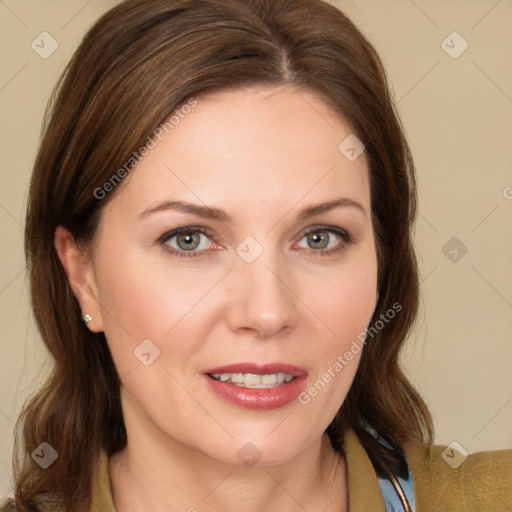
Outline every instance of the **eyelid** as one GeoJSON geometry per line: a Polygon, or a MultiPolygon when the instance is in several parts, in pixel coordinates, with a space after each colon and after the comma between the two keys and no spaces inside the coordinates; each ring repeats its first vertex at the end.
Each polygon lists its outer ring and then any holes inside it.
{"type": "Polygon", "coordinates": [[[213,239],[216,233],[212,230],[203,226],[185,226],[183,227],[177,228],[170,230],[166,232],[157,239],[157,243],[163,243],[176,236],[182,233],[193,232],[199,232],[213,239]]]}
{"type": "Polygon", "coordinates": [[[353,240],[354,238],[352,234],[347,230],[343,228],[337,226],[323,225],[315,225],[315,226],[308,228],[307,227],[305,231],[301,231],[301,239],[308,234],[313,233],[319,231],[328,231],[333,232],[340,236],[353,240]]]}

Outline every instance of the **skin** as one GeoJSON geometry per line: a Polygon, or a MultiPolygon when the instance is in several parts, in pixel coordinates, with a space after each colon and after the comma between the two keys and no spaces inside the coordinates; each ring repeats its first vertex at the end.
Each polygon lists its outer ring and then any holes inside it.
{"type": "Polygon", "coordinates": [[[146,510],[232,511],[291,510],[339,511],[347,507],[346,467],[343,457],[334,451],[325,430],[346,397],[362,353],[357,354],[306,406],[295,401],[275,410],[245,410],[218,397],[204,384],[203,370],[236,362],[287,362],[308,371],[307,387],[319,379],[369,323],[376,304],[377,262],[371,215],[368,167],[364,154],[350,162],[337,147],[351,132],[349,125],[315,94],[286,87],[256,87],[212,93],[198,98],[198,105],[146,156],[115,191],[103,211],[99,230],[89,250],[80,250],[69,233],[59,226],[54,242],[83,312],[91,314],[90,330],[104,331],[122,382],[122,404],[128,436],[128,448],[110,458],[109,469],[115,504],[119,512],[146,510]],[[165,200],[179,200],[224,209],[233,220],[229,222],[202,218],[192,214],[168,209],[140,217],[141,213],[165,200]],[[186,242],[158,240],[167,231],[188,226],[210,228],[212,237],[199,234],[198,258],[175,256],[168,249],[185,252],[186,242]],[[301,209],[342,197],[358,202],[366,212],[351,206],[334,208],[302,221],[296,218],[301,209]],[[250,264],[237,254],[236,247],[249,235],[263,247],[263,253],[250,264]],[[134,356],[134,349],[146,338],[158,347],[161,355],[147,367],[134,356]],[[329,241],[322,248],[344,247],[326,256],[311,255],[320,249],[303,233],[313,226],[329,241]],[[258,463],[248,469],[237,457],[237,451],[251,441],[262,455],[258,463]],[[355,240],[350,245],[333,232],[320,229],[324,225],[346,229],[355,240]]]}

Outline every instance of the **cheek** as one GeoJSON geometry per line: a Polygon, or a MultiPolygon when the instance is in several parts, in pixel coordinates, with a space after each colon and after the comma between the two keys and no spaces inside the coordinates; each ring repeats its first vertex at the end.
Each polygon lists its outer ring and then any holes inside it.
{"type": "Polygon", "coordinates": [[[315,293],[309,293],[305,301],[315,315],[320,320],[315,353],[315,374],[311,380],[319,379],[331,389],[332,393],[323,393],[324,400],[333,400],[333,407],[346,394],[352,382],[364,348],[365,331],[369,324],[376,306],[377,264],[375,252],[369,245],[367,250],[359,251],[335,271],[330,272],[328,276],[309,275],[304,289],[315,290],[315,293]]]}
{"type": "Polygon", "coordinates": [[[328,349],[332,348],[341,349],[362,331],[366,328],[373,314],[376,304],[377,272],[377,263],[374,249],[369,245],[367,249],[355,252],[340,266],[321,276],[309,273],[305,273],[307,282],[304,283],[304,290],[312,290],[308,294],[307,304],[319,319],[323,320],[325,334],[322,339],[333,341],[326,344],[328,349]]]}
{"type": "Polygon", "coordinates": [[[179,345],[180,355],[185,355],[193,349],[193,341],[186,328],[192,316],[196,321],[194,326],[198,329],[196,310],[198,304],[211,286],[213,281],[205,273],[184,271],[177,266],[171,268],[164,258],[151,258],[139,252],[127,250],[123,251],[107,247],[97,265],[98,292],[104,331],[117,365],[122,366],[124,370],[135,364],[134,351],[144,340],[149,339],[163,352],[172,347],[173,343],[179,345]],[[188,343],[182,343],[185,336],[188,343]]]}
{"type": "Polygon", "coordinates": [[[326,322],[334,333],[334,337],[345,339],[356,334],[355,331],[365,328],[373,313],[376,302],[375,280],[367,276],[357,276],[353,274],[332,279],[329,285],[329,291],[327,300],[323,299],[319,301],[319,311],[325,311],[326,322]]]}

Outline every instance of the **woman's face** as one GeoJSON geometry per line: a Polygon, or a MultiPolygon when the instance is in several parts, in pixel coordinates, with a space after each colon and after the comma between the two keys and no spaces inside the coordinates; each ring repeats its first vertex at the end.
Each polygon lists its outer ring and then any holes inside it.
{"type": "Polygon", "coordinates": [[[349,150],[351,129],[316,94],[292,89],[255,87],[200,96],[195,106],[158,140],[120,185],[103,211],[90,262],[98,309],[93,315],[92,330],[104,330],[122,383],[123,409],[129,436],[159,445],[186,447],[226,463],[274,465],[290,460],[319,439],[346,397],[361,356],[354,343],[370,321],[376,303],[377,265],[371,217],[368,169],[364,153],[349,150]],[[340,200],[338,207],[316,208],[340,200]],[[188,228],[178,236],[174,230],[188,228]],[[353,358],[343,357],[348,350],[353,358]]]}

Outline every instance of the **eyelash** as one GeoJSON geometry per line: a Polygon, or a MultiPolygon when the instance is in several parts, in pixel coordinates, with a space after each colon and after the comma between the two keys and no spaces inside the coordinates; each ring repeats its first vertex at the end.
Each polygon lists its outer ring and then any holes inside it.
{"type": "MultiPolygon", "coordinates": [[[[354,238],[350,233],[343,229],[329,226],[316,226],[303,233],[300,240],[312,233],[325,231],[334,233],[340,237],[344,242],[334,248],[317,250],[313,249],[303,249],[308,252],[310,256],[317,257],[333,256],[354,243],[354,238]]],[[[164,248],[172,254],[179,257],[194,258],[202,256],[208,250],[196,251],[184,251],[171,248],[166,244],[169,240],[183,233],[200,233],[210,238],[214,235],[210,230],[200,227],[191,227],[179,228],[171,231],[164,234],[158,239],[158,243],[165,246],[164,248]]]]}

